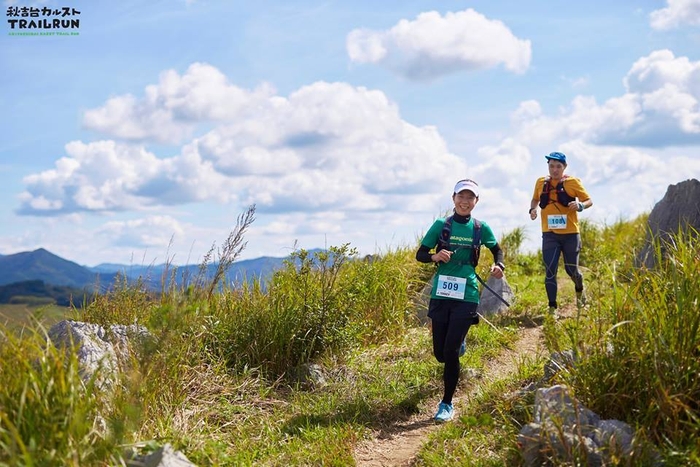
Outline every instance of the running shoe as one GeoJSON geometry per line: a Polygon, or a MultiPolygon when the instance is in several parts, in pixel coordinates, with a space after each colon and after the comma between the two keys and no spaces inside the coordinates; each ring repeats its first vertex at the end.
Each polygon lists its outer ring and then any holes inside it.
{"type": "Polygon", "coordinates": [[[438,410],[435,416],[435,422],[446,422],[452,420],[454,413],[454,409],[452,404],[441,403],[439,405],[438,410]]]}

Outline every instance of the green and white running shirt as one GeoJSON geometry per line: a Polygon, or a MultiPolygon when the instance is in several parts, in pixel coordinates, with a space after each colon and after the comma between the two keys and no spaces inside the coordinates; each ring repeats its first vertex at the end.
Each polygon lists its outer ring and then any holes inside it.
{"type": "MultiPolygon", "coordinates": [[[[439,263],[433,282],[431,294],[431,299],[452,299],[470,302],[479,303],[479,289],[475,271],[471,263],[471,259],[474,228],[474,222],[471,217],[467,224],[461,224],[453,219],[452,223],[450,241],[450,249],[454,252],[449,263],[439,263]]],[[[422,245],[432,250],[436,247],[445,223],[445,217],[435,221],[422,240],[422,245]]],[[[481,226],[481,244],[489,248],[496,245],[497,241],[490,227],[484,222],[480,220],[481,226]]]]}

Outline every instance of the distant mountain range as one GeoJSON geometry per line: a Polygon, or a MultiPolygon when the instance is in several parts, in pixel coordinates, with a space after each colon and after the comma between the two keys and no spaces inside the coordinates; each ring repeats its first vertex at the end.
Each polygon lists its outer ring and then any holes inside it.
{"type": "Polygon", "coordinates": [[[95,271],[59,257],[42,248],[32,251],[0,256],[0,286],[25,281],[39,280],[49,284],[60,286],[68,286],[78,288],[91,288],[98,284],[98,278],[107,283],[113,283],[116,271],[99,278],[95,271]]]}
{"type": "MultiPolygon", "coordinates": [[[[124,276],[131,283],[140,278],[146,286],[155,290],[161,290],[163,283],[170,285],[173,280],[179,286],[193,281],[200,273],[200,265],[175,266],[166,264],[145,266],[104,263],[94,267],[86,267],[60,257],[42,248],[41,248],[33,251],[0,256],[0,287],[21,282],[34,281],[41,281],[46,284],[88,290],[107,290],[113,285],[118,275],[124,276]]],[[[256,259],[237,261],[228,270],[226,278],[227,283],[239,284],[257,278],[267,278],[276,270],[282,267],[286,258],[261,257],[256,259]]],[[[210,264],[204,272],[206,278],[212,277],[218,264],[210,264]]]]}

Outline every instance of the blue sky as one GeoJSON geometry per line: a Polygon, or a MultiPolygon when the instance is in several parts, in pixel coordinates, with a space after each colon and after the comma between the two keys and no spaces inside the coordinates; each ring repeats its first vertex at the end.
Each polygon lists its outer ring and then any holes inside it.
{"type": "MultiPolygon", "coordinates": [[[[212,245],[220,245],[246,207],[255,204],[257,212],[241,259],[289,254],[295,246],[308,249],[349,243],[365,255],[416,244],[433,220],[450,209],[452,187],[460,178],[474,178],[483,190],[474,215],[490,224],[498,236],[523,226],[527,232],[526,250],[539,248],[539,223],[526,215],[536,178],[546,173],[545,153],[562,150],[569,158],[568,174],[581,177],[595,205],[582,216],[602,225],[650,211],[669,185],[700,176],[700,0],[551,1],[273,1],[251,2],[202,0],[25,2],[4,1],[4,30],[0,38],[0,135],[0,255],[42,248],[89,267],[104,262],[135,264],[199,262],[212,245]],[[8,22],[11,8],[68,8],[79,11],[78,35],[17,35],[8,22]]],[[[69,30],[22,29],[33,33],[69,30]]]]}

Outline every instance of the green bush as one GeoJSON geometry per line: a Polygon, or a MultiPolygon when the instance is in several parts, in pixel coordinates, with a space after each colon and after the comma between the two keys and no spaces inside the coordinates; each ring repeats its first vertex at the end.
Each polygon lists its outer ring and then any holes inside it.
{"type": "Polygon", "coordinates": [[[611,302],[596,314],[597,326],[588,327],[596,341],[591,347],[581,351],[589,354],[575,371],[573,383],[593,408],[612,418],[618,418],[643,426],[656,441],[682,448],[697,449],[696,442],[700,433],[700,311],[700,242],[695,234],[678,232],[668,243],[655,242],[657,266],[653,269],[638,268],[622,281],[617,281],[615,276],[610,276],[611,302]]]}
{"type": "Polygon", "coordinates": [[[99,413],[105,409],[98,392],[93,389],[94,380],[84,383],[81,379],[75,354],[67,354],[51,345],[46,345],[46,336],[39,333],[33,334],[26,333],[20,338],[12,334],[4,333],[0,335],[0,413],[0,465],[53,466],[78,466],[104,465],[105,460],[114,459],[112,454],[119,441],[109,437],[99,422],[99,413]]]}
{"type": "Polygon", "coordinates": [[[206,345],[216,358],[223,358],[233,369],[260,368],[270,376],[280,375],[292,367],[308,362],[328,351],[344,349],[381,340],[405,331],[411,301],[419,286],[411,282],[414,269],[406,261],[407,251],[390,253],[375,261],[357,259],[355,250],[345,245],[325,251],[313,253],[303,250],[294,253],[284,269],[277,271],[265,286],[255,282],[237,290],[227,291],[211,304],[206,335],[206,345]]]}

